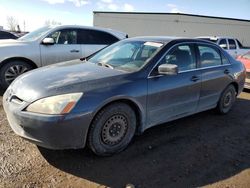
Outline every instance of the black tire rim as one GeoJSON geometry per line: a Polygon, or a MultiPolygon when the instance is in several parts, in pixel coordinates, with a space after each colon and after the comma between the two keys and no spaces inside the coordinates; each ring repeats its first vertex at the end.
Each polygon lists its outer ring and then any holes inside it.
{"type": "Polygon", "coordinates": [[[4,73],[6,83],[9,84],[13,81],[20,75],[28,71],[29,70],[26,66],[22,65],[14,65],[10,67],[5,71],[5,75],[4,73]]]}
{"type": "Polygon", "coordinates": [[[118,144],[122,141],[125,136],[127,132],[128,126],[128,122],[126,116],[125,116],[121,114],[114,114],[116,115],[112,115],[105,123],[102,128],[101,135],[102,141],[107,145],[112,146],[118,144]]]}
{"type": "Polygon", "coordinates": [[[226,108],[230,107],[231,103],[232,103],[233,95],[231,92],[230,92],[226,93],[226,94],[223,101],[223,107],[226,108]]]}

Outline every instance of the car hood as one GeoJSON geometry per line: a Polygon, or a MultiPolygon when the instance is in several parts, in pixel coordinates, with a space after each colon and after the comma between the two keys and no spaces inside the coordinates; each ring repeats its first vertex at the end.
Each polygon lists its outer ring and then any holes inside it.
{"type": "Polygon", "coordinates": [[[32,102],[35,100],[49,96],[57,95],[66,93],[77,92],[85,92],[94,89],[98,87],[105,87],[105,84],[109,84],[114,81],[116,76],[127,74],[127,73],[121,71],[100,66],[89,62],[84,63],[79,60],[65,62],[41,68],[28,72],[18,77],[10,86],[8,90],[11,90],[12,94],[23,100],[27,102],[32,102]]]}
{"type": "Polygon", "coordinates": [[[9,46],[7,47],[12,46],[18,46],[27,44],[29,42],[22,41],[11,39],[3,39],[5,40],[0,40],[0,47],[4,47],[9,46]]]}
{"type": "Polygon", "coordinates": [[[237,58],[237,60],[242,62],[245,66],[245,67],[249,73],[250,69],[250,59],[242,58],[244,57],[241,57],[237,58]]]}

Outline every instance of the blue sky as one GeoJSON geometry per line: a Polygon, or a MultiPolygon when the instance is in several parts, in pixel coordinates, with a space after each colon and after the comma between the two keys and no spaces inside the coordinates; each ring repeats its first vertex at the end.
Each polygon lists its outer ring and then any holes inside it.
{"type": "Polygon", "coordinates": [[[55,0],[0,0],[0,26],[4,26],[4,28],[8,30],[6,21],[7,16],[13,16],[18,22],[23,31],[25,24],[25,30],[30,31],[35,29],[44,25],[46,20],[53,20],[65,24],[93,25],[93,11],[114,11],[137,12],[160,12],[169,13],[173,12],[213,16],[226,17],[250,20],[250,0],[239,0],[235,1],[227,0],[211,0],[207,1],[201,0],[141,0],[139,1],[125,0],[55,0]]]}

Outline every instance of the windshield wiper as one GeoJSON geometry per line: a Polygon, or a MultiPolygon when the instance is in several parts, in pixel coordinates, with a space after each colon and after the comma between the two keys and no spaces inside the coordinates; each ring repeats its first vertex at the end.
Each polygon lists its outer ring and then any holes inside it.
{"type": "Polygon", "coordinates": [[[104,63],[98,62],[97,65],[107,67],[113,69],[115,68],[111,65],[107,63],[104,63]]]}

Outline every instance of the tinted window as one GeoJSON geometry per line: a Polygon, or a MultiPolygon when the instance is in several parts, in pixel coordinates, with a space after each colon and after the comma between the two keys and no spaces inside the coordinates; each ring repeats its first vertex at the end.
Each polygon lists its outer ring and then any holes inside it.
{"type": "Polygon", "coordinates": [[[0,31],[0,39],[16,39],[17,37],[10,33],[4,31],[0,31]]]}
{"type": "Polygon", "coordinates": [[[229,49],[236,49],[236,44],[234,40],[232,39],[228,39],[229,47],[229,49]]]}
{"type": "Polygon", "coordinates": [[[108,33],[100,31],[94,30],[85,29],[82,29],[78,30],[78,43],[81,44],[98,44],[109,45],[118,41],[120,39],[118,39],[112,35],[108,33]]]}
{"type": "Polygon", "coordinates": [[[196,65],[194,51],[192,46],[187,44],[185,45],[181,45],[177,46],[170,51],[161,61],[160,64],[164,64],[165,63],[170,64],[174,64],[178,66],[179,71],[182,71],[194,69],[196,68],[196,65]]]}
{"type": "Polygon", "coordinates": [[[222,64],[222,62],[220,54],[217,49],[213,48],[209,46],[203,45],[198,45],[199,52],[200,56],[201,63],[201,67],[208,67],[220,65],[222,64]]]}
{"type": "Polygon", "coordinates": [[[227,42],[226,39],[222,39],[220,40],[219,45],[224,45],[222,46],[224,49],[227,49],[227,42]],[[223,46],[224,46],[224,47],[223,46]]]}
{"type": "Polygon", "coordinates": [[[65,29],[63,30],[55,31],[55,32],[48,36],[49,37],[53,38],[55,42],[55,44],[77,44],[77,31],[73,29],[65,29]]]}

